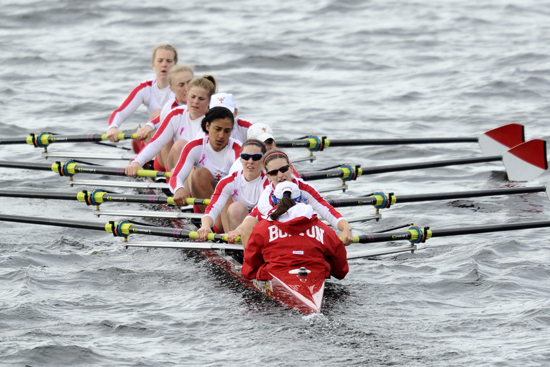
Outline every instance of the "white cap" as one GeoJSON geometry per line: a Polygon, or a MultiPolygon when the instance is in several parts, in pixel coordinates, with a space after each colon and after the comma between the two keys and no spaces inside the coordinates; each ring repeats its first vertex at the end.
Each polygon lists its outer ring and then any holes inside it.
{"type": "Polygon", "coordinates": [[[233,113],[235,112],[235,103],[232,94],[224,93],[216,93],[218,94],[213,94],[211,97],[209,108],[217,107],[219,106],[224,107],[228,109],[233,113]]]}
{"type": "Polygon", "coordinates": [[[297,184],[291,181],[284,181],[279,183],[278,183],[274,190],[273,195],[276,200],[272,200],[274,204],[283,198],[285,192],[291,192],[291,198],[297,202],[301,202],[301,192],[297,184]]]}
{"type": "Polygon", "coordinates": [[[267,124],[261,123],[255,123],[248,129],[247,136],[248,139],[257,139],[263,142],[264,142],[269,139],[271,139],[275,140],[272,130],[267,124]]]}

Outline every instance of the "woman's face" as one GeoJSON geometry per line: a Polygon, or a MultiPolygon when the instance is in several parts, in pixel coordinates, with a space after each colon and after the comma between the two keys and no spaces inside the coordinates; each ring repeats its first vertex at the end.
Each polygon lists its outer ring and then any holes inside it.
{"type": "Polygon", "coordinates": [[[172,76],[172,83],[170,87],[176,96],[177,100],[181,103],[187,103],[188,86],[193,76],[189,71],[183,71],[179,72],[172,76]]]}
{"type": "Polygon", "coordinates": [[[243,167],[243,173],[247,181],[250,181],[256,178],[261,174],[262,166],[262,159],[255,161],[252,158],[253,155],[256,155],[257,157],[262,156],[263,158],[263,154],[260,147],[252,144],[246,146],[242,149],[241,153],[247,154],[252,156],[248,160],[242,159],[242,154],[240,159],[243,167]]]}
{"type": "Polygon", "coordinates": [[[292,177],[293,173],[292,167],[289,163],[285,158],[277,158],[268,162],[265,168],[269,179],[275,187],[280,182],[288,181],[292,181],[292,177]],[[290,166],[286,172],[282,173],[279,169],[285,166],[290,166]],[[273,175],[269,174],[269,172],[275,170],[279,170],[273,175]]]}
{"type": "Polygon", "coordinates": [[[152,62],[152,66],[155,71],[157,79],[163,78],[167,78],[170,70],[175,64],[174,59],[174,55],[172,51],[163,49],[158,49],[155,54],[154,62],[152,62]]]}
{"type": "Polygon", "coordinates": [[[210,99],[208,93],[204,88],[195,86],[189,90],[187,98],[187,104],[191,118],[194,120],[200,117],[205,115],[208,110],[210,99]]]}
{"type": "Polygon", "coordinates": [[[206,129],[209,134],[209,142],[211,146],[214,150],[218,152],[224,149],[227,145],[233,129],[233,122],[228,118],[226,118],[213,120],[211,123],[206,122],[206,129]]]}

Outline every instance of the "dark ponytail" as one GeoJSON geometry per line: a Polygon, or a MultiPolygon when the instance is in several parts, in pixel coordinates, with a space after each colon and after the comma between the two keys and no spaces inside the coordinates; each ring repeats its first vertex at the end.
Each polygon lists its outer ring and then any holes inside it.
{"type": "Polygon", "coordinates": [[[291,191],[288,191],[284,192],[283,197],[278,204],[275,211],[274,211],[270,214],[270,218],[274,220],[276,220],[282,215],[287,212],[290,208],[296,205],[296,203],[291,197],[291,191]]]}

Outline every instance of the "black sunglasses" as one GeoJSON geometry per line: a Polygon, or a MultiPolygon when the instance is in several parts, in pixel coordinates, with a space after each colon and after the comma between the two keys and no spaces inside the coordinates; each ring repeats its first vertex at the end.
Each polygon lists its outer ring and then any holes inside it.
{"type": "Polygon", "coordinates": [[[287,172],[290,168],[291,167],[290,164],[288,164],[283,166],[278,169],[271,170],[267,172],[266,171],[267,175],[273,176],[277,175],[279,171],[282,173],[283,173],[287,172]]]}
{"type": "Polygon", "coordinates": [[[248,161],[251,157],[253,161],[258,161],[262,159],[263,155],[264,154],[259,153],[253,154],[241,153],[240,156],[242,160],[248,161]]]}

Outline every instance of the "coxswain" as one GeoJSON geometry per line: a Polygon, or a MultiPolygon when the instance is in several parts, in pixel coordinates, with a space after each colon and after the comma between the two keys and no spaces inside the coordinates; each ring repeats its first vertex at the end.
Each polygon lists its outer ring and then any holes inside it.
{"type": "Polygon", "coordinates": [[[255,139],[247,139],[242,146],[240,156],[241,170],[227,176],[220,180],[216,187],[210,203],[205,210],[201,228],[197,231],[200,240],[205,241],[212,227],[216,233],[228,233],[229,241],[233,241],[241,232],[239,226],[252,209],[257,205],[259,197],[269,182],[263,171],[262,159],[267,150],[264,143],[255,139]]]}
{"type": "Polygon", "coordinates": [[[120,129],[121,124],[135,112],[139,106],[143,104],[147,107],[150,118],[151,119],[158,114],[167,101],[172,98],[172,93],[169,87],[168,74],[170,70],[177,62],[178,58],[176,49],[172,46],[168,44],[163,44],[155,47],[153,51],[152,63],[152,67],[156,75],[156,79],[147,80],[136,86],[120,106],[111,115],[108,123],[107,138],[111,141],[116,142],[119,140],[117,134],[123,133],[120,129]]]}
{"type": "Polygon", "coordinates": [[[293,168],[286,153],[279,150],[273,150],[267,152],[264,157],[263,162],[267,176],[271,182],[266,188],[260,197],[258,204],[241,225],[241,236],[242,244],[246,247],[247,242],[254,226],[262,220],[266,219],[275,206],[271,196],[277,184],[281,182],[291,181],[298,185],[302,195],[302,202],[311,205],[318,215],[329,222],[334,227],[341,231],[340,236],[345,245],[349,245],[353,240],[352,230],[347,220],[318,193],[313,187],[302,180],[295,177],[293,173],[293,168]]]}
{"type": "Polygon", "coordinates": [[[190,141],[184,148],[170,178],[170,188],[174,196],[175,205],[185,205],[185,199],[191,197],[206,199],[211,197],[219,180],[227,175],[232,164],[241,154],[241,145],[230,137],[234,124],[234,116],[226,107],[214,107],[207,112],[201,123],[203,131],[209,135],[190,141]],[[184,183],[193,170],[196,167],[189,184],[190,187],[185,188],[184,183]]]}
{"type": "Polygon", "coordinates": [[[143,169],[143,165],[151,160],[156,156],[158,165],[166,171],[170,171],[174,168],[184,146],[190,141],[196,139],[200,132],[202,132],[201,123],[208,109],[211,95],[215,93],[217,86],[216,79],[210,75],[205,75],[202,77],[194,79],[189,85],[189,89],[186,106],[177,107],[170,111],[157,130],[149,142],[125,169],[126,176],[137,177],[137,170],[143,169]]]}
{"type": "Polygon", "coordinates": [[[325,277],[333,276],[338,279],[343,279],[349,271],[347,259],[347,254],[344,244],[334,231],[320,220],[314,212],[312,206],[302,203],[303,191],[294,183],[290,181],[281,181],[271,195],[276,207],[267,217],[254,228],[244,252],[244,259],[241,271],[242,275],[249,279],[267,280],[272,279],[271,272],[284,269],[305,267],[310,270],[324,272],[325,277]]]}

